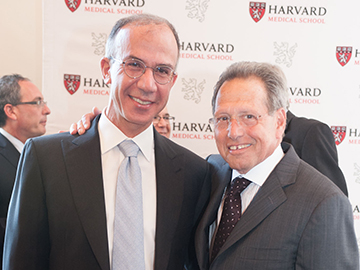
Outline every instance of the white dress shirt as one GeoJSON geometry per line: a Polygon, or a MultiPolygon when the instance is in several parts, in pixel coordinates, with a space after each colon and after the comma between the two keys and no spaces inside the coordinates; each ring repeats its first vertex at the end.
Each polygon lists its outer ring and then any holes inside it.
{"type": "Polygon", "coordinates": [[[19,140],[10,134],[2,128],[0,128],[0,133],[9,140],[18,151],[21,154],[24,147],[24,143],[23,143],[19,140]]]}
{"type": "MultiPolygon", "coordinates": [[[[155,240],[156,216],[156,180],[155,165],[154,144],[153,125],[150,125],[144,132],[131,139],[139,146],[140,150],[138,156],[138,160],[141,171],[142,179],[143,212],[144,230],[144,241],[145,263],[146,270],[152,270],[154,266],[155,240]]],[[[103,113],[99,121],[98,126],[100,141],[103,179],[107,224],[109,254],[110,264],[112,264],[112,256],[114,228],[115,206],[117,177],[121,162],[123,161],[124,157],[118,146],[123,140],[128,139],[103,113]]]]}
{"type": "MultiPolygon", "coordinates": [[[[276,166],[284,156],[284,153],[280,144],[272,154],[266,159],[254,167],[248,172],[242,175],[236,170],[232,170],[232,182],[237,176],[243,177],[251,181],[250,185],[241,193],[241,205],[242,207],[241,212],[244,213],[244,212],[250,204],[253,199],[258,191],[264,183],[270,174],[276,166]]],[[[226,186],[223,193],[222,200],[218,210],[217,219],[210,227],[209,234],[209,243],[210,247],[212,247],[216,232],[221,219],[222,211],[225,198],[226,186]]]]}

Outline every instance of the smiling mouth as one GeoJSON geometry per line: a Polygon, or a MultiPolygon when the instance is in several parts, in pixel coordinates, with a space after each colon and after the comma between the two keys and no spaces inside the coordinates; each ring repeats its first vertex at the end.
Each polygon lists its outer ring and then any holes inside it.
{"type": "Polygon", "coordinates": [[[228,148],[231,150],[238,150],[243,149],[249,147],[250,147],[251,144],[245,144],[241,145],[237,145],[231,146],[228,148]]]}
{"type": "Polygon", "coordinates": [[[148,101],[144,101],[134,97],[130,96],[133,100],[142,105],[148,105],[152,103],[153,102],[148,101]]]}

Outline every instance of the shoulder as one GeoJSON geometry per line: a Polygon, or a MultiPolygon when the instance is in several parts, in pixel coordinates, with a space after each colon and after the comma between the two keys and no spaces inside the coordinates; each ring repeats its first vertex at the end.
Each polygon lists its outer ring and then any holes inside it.
{"type": "MultiPolygon", "coordinates": [[[[340,196],[346,201],[347,199],[343,192],[339,188],[338,186],[333,183],[330,179],[321,173],[312,166],[300,159],[298,159],[298,165],[296,168],[296,174],[294,183],[293,187],[289,187],[289,190],[293,190],[296,194],[304,199],[301,199],[309,202],[313,201],[318,203],[327,198],[340,196]]],[[[285,188],[286,191],[288,188],[285,188]]]]}
{"type": "Polygon", "coordinates": [[[222,157],[220,154],[214,154],[210,155],[205,159],[216,168],[220,168],[226,164],[226,162],[222,157]]]}

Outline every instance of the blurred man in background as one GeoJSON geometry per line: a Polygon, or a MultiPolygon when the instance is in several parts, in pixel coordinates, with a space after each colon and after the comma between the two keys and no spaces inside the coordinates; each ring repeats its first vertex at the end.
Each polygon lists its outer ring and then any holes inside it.
{"type": "Polygon", "coordinates": [[[50,115],[50,110],[43,98],[43,96],[39,89],[28,79],[17,74],[7,75],[0,78],[0,173],[0,222],[1,260],[2,258],[2,253],[5,229],[7,212],[10,199],[15,179],[18,161],[26,140],[30,138],[42,135],[46,132],[47,115],[50,115]]]}

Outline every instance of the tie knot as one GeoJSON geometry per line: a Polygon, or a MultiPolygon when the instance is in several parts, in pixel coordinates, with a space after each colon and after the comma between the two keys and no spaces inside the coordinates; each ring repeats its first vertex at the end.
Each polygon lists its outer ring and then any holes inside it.
{"type": "Polygon", "coordinates": [[[119,144],[120,151],[127,157],[132,157],[130,156],[137,157],[138,151],[139,153],[139,148],[136,143],[131,140],[125,140],[119,144]]]}
{"type": "Polygon", "coordinates": [[[252,182],[242,177],[238,177],[233,180],[229,191],[229,195],[231,196],[232,195],[239,194],[252,182]]]}

